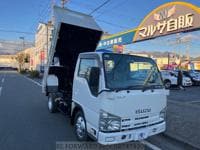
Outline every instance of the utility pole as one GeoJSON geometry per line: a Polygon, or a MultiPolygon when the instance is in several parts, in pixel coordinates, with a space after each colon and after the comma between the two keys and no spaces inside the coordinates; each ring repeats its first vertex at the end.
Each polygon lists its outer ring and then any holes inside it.
{"type": "MultiPolygon", "coordinates": [[[[173,41],[173,42],[168,45],[170,45],[174,46],[174,50],[176,55],[179,54],[178,55],[178,59],[177,56],[176,56],[177,57],[175,58],[179,60],[178,69],[180,67],[181,61],[181,51],[179,47],[178,46],[183,43],[182,42],[179,32],[177,35],[176,33],[175,41],[173,41]]],[[[169,58],[171,56],[168,56],[168,60],[169,58]]],[[[169,61],[168,62],[169,64],[169,61]]]]}
{"type": "Polygon", "coordinates": [[[61,7],[64,8],[65,4],[68,3],[69,0],[61,0],[61,7]]]}
{"type": "Polygon", "coordinates": [[[187,40],[183,42],[187,45],[185,45],[186,47],[186,54],[185,52],[186,58],[189,62],[190,60],[190,43],[191,39],[187,39],[187,40]]]}
{"type": "Polygon", "coordinates": [[[54,14],[53,9],[55,5],[55,0],[52,0],[51,3],[51,21],[53,24],[54,20],[54,14]]]}
{"type": "Polygon", "coordinates": [[[170,53],[168,51],[168,67],[169,69],[170,61],[170,53]]]}
{"type": "Polygon", "coordinates": [[[46,41],[47,46],[46,49],[47,47],[47,54],[46,58],[48,55],[49,49],[48,48],[49,42],[48,44],[49,34],[48,36],[49,32],[48,34],[49,26],[48,28],[49,24],[47,22],[46,27],[46,36],[47,40],[46,38],[47,42],[46,41]]]}

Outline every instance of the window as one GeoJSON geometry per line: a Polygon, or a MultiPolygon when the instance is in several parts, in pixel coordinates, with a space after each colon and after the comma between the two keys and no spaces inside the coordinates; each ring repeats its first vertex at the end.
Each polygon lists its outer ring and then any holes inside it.
{"type": "Polygon", "coordinates": [[[147,86],[151,86],[157,88],[162,88],[162,81],[160,75],[160,74],[155,63],[152,59],[148,58],[132,56],[133,55],[126,55],[110,53],[107,53],[103,55],[104,68],[106,83],[106,87],[112,89],[129,89],[129,87],[139,89],[137,88],[142,88],[147,85],[147,86]]]}
{"type": "Polygon", "coordinates": [[[98,67],[98,65],[97,60],[93,59],[81,59],[80,62],[79,71],[78,72],[78,76],[81,77],[86,78],[88,80],[90,73],[91,66],[92,67],[98,67]]]}

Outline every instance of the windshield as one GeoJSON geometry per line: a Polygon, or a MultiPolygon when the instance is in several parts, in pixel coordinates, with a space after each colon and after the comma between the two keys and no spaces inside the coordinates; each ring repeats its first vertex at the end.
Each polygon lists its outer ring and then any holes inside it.
{"type": "Polygon", "coordinates": [[[125,89],[129,87],[134,88],[142,88],[145,86],[154,86],[154,88],[163,88],[163,86],[160,74],[155,63],[152,59],[130,55],[126,55],[110,53],[108,55],[107,53],[103,55],[104,68],[105,72],[106,86],[107,88],[112,89],[124,88],[125,89]]]}

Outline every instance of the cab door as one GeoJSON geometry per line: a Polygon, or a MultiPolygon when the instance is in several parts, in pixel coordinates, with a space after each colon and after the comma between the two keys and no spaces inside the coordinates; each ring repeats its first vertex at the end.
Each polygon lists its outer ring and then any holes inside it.
{"type": "MultiPolygon", "coordinates": [[[[95,86],[91,84],[90,78],[92,74],[92,69],[96,68],[100,70],[100,63],[99,56],[97,55],[85,55],[80,57],[79,56],[79,61],[77,64],[76,74],[73,76],[75,76],[73,90],[73,101],[81,106],[84,112],[83,111],[86,121],[87,127],[87,131],[94,136],[98,136],[97,135],[93,135],[94,133],[93,131],[97,129],[98,129],[99,117],[100,100],[98,98],[98,94],[100,82],[100,74],[102,73],[99,73],[99,82],[97,87],[96,88],[92,87],[95,86]]],[[[97,77],[94,77],[97,81],[98,79],[97,77]]]]}

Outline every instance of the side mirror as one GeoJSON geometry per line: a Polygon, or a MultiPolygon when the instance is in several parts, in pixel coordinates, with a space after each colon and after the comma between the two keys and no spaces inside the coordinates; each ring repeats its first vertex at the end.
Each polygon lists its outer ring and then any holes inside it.
{"type": "Polygon", "coordinates": [[[94,96],[98,96],[99,84],[100,72],[100,68],[98,67],[92,67],[90,71],[88,82],[89,86],[91,91],[94,96]]]}

